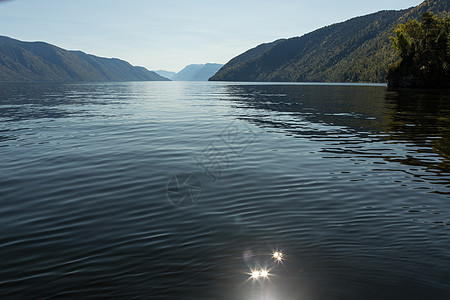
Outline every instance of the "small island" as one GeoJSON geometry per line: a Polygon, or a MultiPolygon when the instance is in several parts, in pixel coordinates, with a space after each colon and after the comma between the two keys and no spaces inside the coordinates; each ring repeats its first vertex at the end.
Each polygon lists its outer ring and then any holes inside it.
{"type": "Polygon", "coordinates": [[[410,20],[404,24],[400,24],[394,32],[396,36],[391,38],[392,43],[400,59],[388,67],[387,74],[388,87],[393,88],[426,88],[441,89],[450,88],[450,17],[441,18],[430,12],[423,14],[420,22],[416,20],[410,20]]]}

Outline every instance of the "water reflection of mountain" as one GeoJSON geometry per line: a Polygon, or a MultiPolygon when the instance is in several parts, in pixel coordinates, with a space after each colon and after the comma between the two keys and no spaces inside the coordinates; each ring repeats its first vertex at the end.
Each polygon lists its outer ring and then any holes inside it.
{"type": "MultiPolygon", "coordinates": [[[[383,103],[385,88],[378,86],[352,86],[330,85],[237,85],[228,87],[228,92],[240,107],[246,107],[261,110],[261,118],[252,118],[259,113],[251,112],[246,118],[261,125],[268,124],[281,128],[288,128],[293,129],[303,123],[294,123],[299,120],[310,123],[346,127],[360,132],[375,131],[380,131],[384,122],[384,108],[383,103]],[[278,118],[288,114],[293,122],[283,122],[287,120],[278,118]],[[265,118],[267,112],[271,112],[270,116],[275,118],[265,118]],[[277,114],[276,118],[273,112],[277,114]]],[[[319,136],[328,132],[315,131],[319,136]]]]}
{"type": "Polygon", "coordinates": [[[429,181],[449,187],[448,176],[450,172],[450,113],[450,100],[447,91],[438,92],[422,91],[388,91],[382,86],[295,85],[238,85],[229,87],[230,99],[239,110],[241,118],[271,131],[275,130],[294,137],[323,142],[320,151],[324,157],[355,158],[382,165],[392,161],[409,167],[402,171],[415,173],[411,175],[421,180],[429,181]]]}
{"type": "Polygon", "coordinates": [[[41,119],[57,119],[76,116],[93,116],[90,105],[109,105],[121,103],[129,94],[133,92],[129,86],[125,84],[113,83],[94,83],[66,84],[46,82],[4,82],[0,84],[0,122],[16,122],[41,119]],[[117,93],[118,90],[124,94],[117,93]]]}
{"type": "Polygon", "coordinates": [[[391,113],[387,128],[391,140],[409,141],[413,143],[417,146],[419,154],[424,153],[420,159],[413,156],[409,156],[400,162],[410,165],[423,166],[437,171],[443,173],[450,173],[450,95],[448,90],[438,91],[422,90],[424,91],[390,91],[386,93],[386,104],[390,109],[391,113]],[[434,154],[439,156],[439,159],[432,159],[426,156],[428,148],[432,149],[434,154]]]}
{"type": "MultiPolygon", "coordinates": [[[[66,84],[46,82],[2,82],[0,85],[0,124],[2,127],[0,131],[0,147],[5,147],[9,146],[10,142],[18,139],[21,135],[40,134],[37,128],[42,124],[48,126],[47,122],[54,122],[60,119],[73,117],[90,118],[98,116],[98,112],[94,112],[92,107],[99,105],[108,105],[120,103],[123,99],[119,99],[117,91],[117,83],[111,84],[98,84],[94,83],[90,84],[66,84]],[[115,92],[107,92],[110,88],[115,88],[115,92]],[[111,95],[109,99],[103,95],[111,95]]],[[[124,85],[123,89],[124,99],[130,92],[128,86],[124,85]]],[[[38,143],[44,143],[48,141],[39,139],[38,143]]]]}

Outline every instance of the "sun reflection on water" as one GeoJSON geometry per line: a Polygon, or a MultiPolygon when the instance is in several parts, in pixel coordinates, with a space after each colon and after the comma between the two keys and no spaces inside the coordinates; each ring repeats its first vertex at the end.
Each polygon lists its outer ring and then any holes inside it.
{"type": "Polygon", "coordinates": [[[280,251],[276,251],[274,252],[272,257],[276,260],[280,262],[283,261],[283,253],[280,251]]]}
{"type": "Polygon", "coordinates": [[[267,285],[264,283],[268,282],[270,286],[272,283],[269,277],[276,276],[276,270],[279,265],[279,263],[284,261],[284,253],[279,250],[274,251],[270,254],[268,253],[261,255],[255,255],[250,251],[248,250],[244,252],[243,258],[249,268],[249,272],[245,273],[249,276],[246,282],[251,281],[252,285],[258,282],[262,289],[267,285]],[[250,258],[252,258],[254,265],[252,266],[249,265],[250,261],[250,258]]]}

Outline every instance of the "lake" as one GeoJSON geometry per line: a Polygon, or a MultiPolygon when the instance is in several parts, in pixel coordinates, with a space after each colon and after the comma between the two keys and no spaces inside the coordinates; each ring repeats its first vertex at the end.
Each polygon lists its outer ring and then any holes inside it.
{"type": "Polygon", "coordinates": [[[448,91],[389,91],[382,85],[275,84],[202,82],[132,82],[128,83],[0,83],[0,299],[47,298],[244,299],[450,299],[450,96],[448,91]]]}

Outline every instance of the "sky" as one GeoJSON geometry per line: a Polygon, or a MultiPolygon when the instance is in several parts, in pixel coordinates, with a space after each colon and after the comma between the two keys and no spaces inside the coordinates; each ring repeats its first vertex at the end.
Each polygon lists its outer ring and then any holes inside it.
{"type": "Polygon", "coordinates": [[[281,38],[300,36],[324,26],[344,21],[354,17],[384,10],[409,8],[420,4],[422,0],[379,0],[370,2],[358,0],[218,0],[76,0],[0,0],[0,34],[24,41],[44,41],[69,50],[77,50],[103,57],[115,57],[152,70],[161,70],[178,71],[188,64],[215,63],[225,63],[234,57],[255,46],[281,38]]]}

